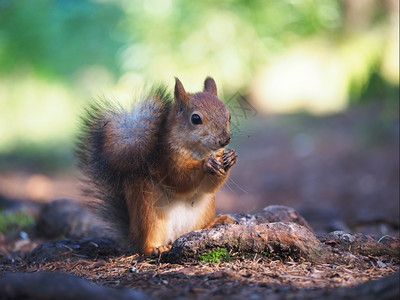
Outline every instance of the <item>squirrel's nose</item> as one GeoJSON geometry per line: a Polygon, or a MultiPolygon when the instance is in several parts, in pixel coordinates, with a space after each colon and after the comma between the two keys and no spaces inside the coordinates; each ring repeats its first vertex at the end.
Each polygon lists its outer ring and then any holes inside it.
{"type": "Polygon", "coordinates": [[[231,139],[229,135],[227,138],[219,140],[219,145],[222,147],[224,147],[229,144],[229,143],[231,139]]]}

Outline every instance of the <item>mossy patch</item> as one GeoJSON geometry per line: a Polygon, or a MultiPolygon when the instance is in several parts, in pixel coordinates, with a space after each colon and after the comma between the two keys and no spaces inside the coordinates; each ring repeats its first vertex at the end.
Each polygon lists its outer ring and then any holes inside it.
{"type": "Polygon", "coordinates": [[[263,256],[268,258],[272,258],[275,256],[269,251],[264,251],[263,254],[263,256]]]}
{"type": "Polygon", "coordinates": [[[18,211],[9,213],[1,212],[0,213],[0,232],[3,233],[8,233],[14,231],[18,231],[23,230],[30,226],[34,224],[34,218],[24,210],[20,210],[18,211]]]}
{"type": "Polygon", "coordinates": [[[228,253],[227,249],[218,247],[218,248],[211,250],[207,252],[202,255],[199,255],[199,259],[201,262],[216,263],[220,263],[222,259],[223,260],[227,260],[228,258],[228,253]]]}
{"type": "Polygon", "coordinates": [[[146,262],[148,263],[151,264],[155,264],[159,261],[156,259],[150,259],[146,262]]]}

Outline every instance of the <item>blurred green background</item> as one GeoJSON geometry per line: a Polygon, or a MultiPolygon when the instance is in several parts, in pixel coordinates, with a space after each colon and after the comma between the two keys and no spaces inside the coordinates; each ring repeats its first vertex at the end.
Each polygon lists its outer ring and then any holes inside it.
{"type": "Polygon", "coordinates": [[[113,0],[50,0],[22,1],[0,0],[0,158],[1,170],[19,166],[38,166],[42,169],[71,166],[73,161],[71,151],[80,113],[86,102],[98,96],[118,98],[124,101],[132,98],[136,88],[148,82],[164,82],[172,88],[175,76],[179,77],[188,91],[199,91],[205,77],[211,75],[216,79],[221,97],[226,100],[238,91],[249,98],[261,113],[290,113],[304,110],[314,114],[330,114],[344,110],[353,105],[368,102],[376,102],[386,107],[388,113],[397,114],[399,98],[399,20],[397,0],[288,0],[248,1],[244,0],[196,1],[153,0],[147,1],[113,0]]]}

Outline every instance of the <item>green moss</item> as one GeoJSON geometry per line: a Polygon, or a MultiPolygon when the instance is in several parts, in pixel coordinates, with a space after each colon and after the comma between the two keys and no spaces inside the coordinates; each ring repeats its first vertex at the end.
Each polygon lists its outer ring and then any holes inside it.
{"type": "Polygon", "coordinates": [[[217,247],[219,248],[212,250],[211,250],[207,252],[202,255],[199,255],[199,258],[201,262],[218,263],[222,262],[221,261],[221,259],[226,260],[228,259],[228,254],[227,249],[217,247]]]}
{"type": "Polygon", "coordinates": [[[159,261],[156,259],[150,259],[146,262],[148,263],[151,264],[155,264],[159,261]]]}
{"type": "Polygon", "coordinates": [[[34,218],[26,212],[22,210],[19,211],[10,213],[0,212],[0,232],[3,233],[8,233],[12,231],[19,231],[24,229],[30,226],[34,223],[34,218]]]}
{"type": "Polygon", "coordinates": [[[272,253],[268,251],[264,251],[263,254],[264,257],[271,258],[273,257],[273,254],[272,253]]]}

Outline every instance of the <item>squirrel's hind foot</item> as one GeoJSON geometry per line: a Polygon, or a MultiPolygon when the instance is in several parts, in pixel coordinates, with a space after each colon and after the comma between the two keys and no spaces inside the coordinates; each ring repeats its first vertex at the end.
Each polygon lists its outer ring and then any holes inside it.
{"type": "Polygon", "coordinates": [[[156,247],[153,248],[150,254],[150,256],[155,257],[157,257],[161,255],[162,253],[170,251],[170,250],[172,246],[173,245],[169,244],[167,245],[163,245],[156,247]]]}
{"type": "Polygon", "coordinates": [[[235,223],[238,221],[232,216],[227,214],[222,214],[224,215],[219,215],[205,228],[213,228],[217,227],[221,225],[225,225],[235,223]]]}

